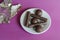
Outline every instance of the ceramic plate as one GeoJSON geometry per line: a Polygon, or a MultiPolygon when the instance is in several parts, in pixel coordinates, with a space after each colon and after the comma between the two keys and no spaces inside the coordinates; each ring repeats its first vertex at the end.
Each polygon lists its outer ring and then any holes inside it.
{"type": "Polygon", "coordinates": [[[34,31],[36,30],[33,30],[33,28],[29,28],[23,25],[24,24],[24,20],[26,15],[26,12],[29,11],[32,13],[34,13],[35,9],[36,10],[40,8],[30,8],[32,9],[28,9],[22,13],[20,20],[20,23],[23,29],[27,32],[31,34],[41,34],[45,32],[50,28],[51,24],[51,19],[49,15],[45,10],[41,9],[39,10],[42,10],[42,16],[48,19],[46,26],[43,28],[44,31],[38,33],[34,31]]]}

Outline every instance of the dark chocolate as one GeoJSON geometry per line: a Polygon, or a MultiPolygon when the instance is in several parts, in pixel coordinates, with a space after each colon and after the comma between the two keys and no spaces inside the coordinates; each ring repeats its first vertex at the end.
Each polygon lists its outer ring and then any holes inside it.
{"type": "Polygon", "coordinates": [[[36,25],[35,27],[34,25],[34,30],[37,32],[41,32],[42,28],[42,26],[40,25],[36,25]]]}
{"type": "Polygon", "coordinates": [[[42,23],[47,22],[47,18],[41,17],[40,16],[40,20],[43,20],[40,22],[44,22],[42,23]]]}
{"type": "Polygon", "coordinates": [[[40,18],[42,16],[39,15],[31,14],[31,17],[40,18]]]}
{"type": "Polygon", "coordinates": [[[32,28],[36,25],[40,25],[40,23],[35,23],[33,24],[29,24],[29,28],[32,28]]]}
{"type": "Polygon", "coordinates": [[[31,21],[32,24],[37,23],[38,23],[38,19],[36,18],[32,18],[31,21]]]}
{"type": "Polygon", "coordinates": [[[38,9],[38,10],[35,11],[36,16],[37,15],[41,15],[40,16],[42,15],[42,11],[38,9]]]}
{"type": "Polygon", "coordinates": [[[26,14],[26,16],[24,25],[28,27],[30,18],[30,13],[29,10],[26,14]]]}

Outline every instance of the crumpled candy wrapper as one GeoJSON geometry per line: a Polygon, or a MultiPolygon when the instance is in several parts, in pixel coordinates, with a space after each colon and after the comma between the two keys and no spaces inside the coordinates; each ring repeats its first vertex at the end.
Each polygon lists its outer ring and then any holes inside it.
{"type": "Polygon", "coordinates": [[[11,1],[13,0],[5,0],[1,3],[0,4],[0,24],[5,23],[10,23],[10,19],[14,17],[17,13],[17,12],[21,7],[21,5],[20,4],[14,5],[11,4],[11,1]]]}

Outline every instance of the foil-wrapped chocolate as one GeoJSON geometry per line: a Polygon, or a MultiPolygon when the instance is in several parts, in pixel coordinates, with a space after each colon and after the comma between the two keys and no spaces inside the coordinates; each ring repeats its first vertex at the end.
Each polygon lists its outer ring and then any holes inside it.
{"type": "Polygon", "coordinates": [[[8,4],[12,3],[12,0],[4,0],[4,3],[7,7],[8,5],[8,4]]]}
{"type": "Polygon", "coordinates": [[[21,4],[15,4],[17,5],[12,5],[10,9],[11,9],[10,12],[10,18],[13,18],[17,13],[20,9],[21,8],[21,4]]]}
{"type": "MultiPolygon", "coordinates": [[[[20,4],[12,5],[12,3],[11,2],[12,0],[4,0],[3,2],[0,3],[0,14],[2,14],[2,16],[4,16],[4,17],[2,17],[4,20],[0,21],[1,23],[10,23],[10,19],[12,19],[17,14],[18,9],[20,9],[21,6],[20,4]],[[2,21],[4,21],[2,22],[2,21]]],[[[1,18],[1,16],[0,17],[1,18]]],[[[1,20],[1,19],[0,20],[1,20]]]]}

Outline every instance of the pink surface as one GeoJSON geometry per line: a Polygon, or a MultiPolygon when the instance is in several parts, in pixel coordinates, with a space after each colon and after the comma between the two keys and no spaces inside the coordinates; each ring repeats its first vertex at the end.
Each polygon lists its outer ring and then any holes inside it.
{"type": "Polygon", "coordinates": [[[20,3],[22,6],[21,11],[19,11],[19,13],[12,19],[10,24],[0,24],[0,40],[60,40],[60,30],[59,32],[60,28],[60,24],[59,26],[60,22],[60,17],[59,19],[60,15],[60,0],[13,0],[13,4],[20,3]],[[47,11],[51,17],[52,21],[52,24],[49,30],[46,32],[40,35],[33,35],[28,33],[24,31],[19,23],[19,19],[23,11],[28,8],[32,8],[33,7],[41,8],[47,11]]]}

